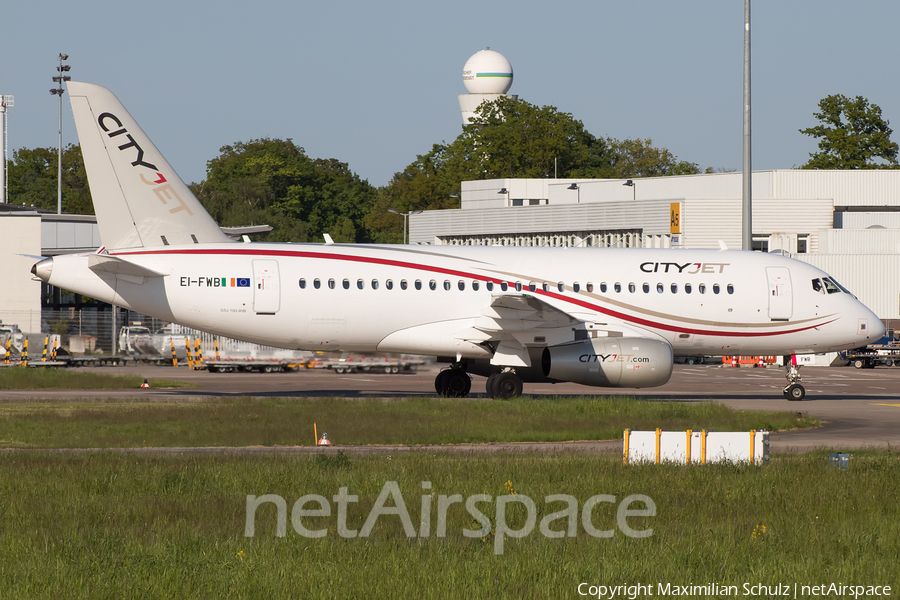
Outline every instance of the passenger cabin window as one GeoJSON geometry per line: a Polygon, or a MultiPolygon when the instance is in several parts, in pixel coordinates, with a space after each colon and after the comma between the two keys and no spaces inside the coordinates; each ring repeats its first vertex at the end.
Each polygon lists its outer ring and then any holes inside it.
{"type": "Polygon", "coordinates": [[[576,293],[580,292],[580,285],[578,282],[574,282],[576,283],[573,283],[573,291],[576,293]]]}
{"type": "Polygon", "coordinates": [[[670,286],[671,293],[676,294],[678,291],[678,285],[674,283],[670,286]]]}
{"type": "Polygon", "coordinates": [[[649,283],[646,282],[642,284],[642,289],[645,294],[650,292],[650,287],[649,283]]]}
{"type": "Polygon", "coordinates": [[[306,281],[305,278],[301,278],[299,281],[299,285],[300,289],[305,289],[306,285],[306,281]]]}
{"type": "Polygon", "coordinates": [[[517,292],[521,292],[522,290],[522,283],[518,281],[516,281],[515,284],[515,289],[517,292]]]}
{"type": "Polygon", "coordinates": [[[332,278],[328,280],[328,288],[331,289],[335,289],[335,280],[332,278]]]}
{"type": "Polygon", "coordinates": [[[486,283],[486,287],[487,291],[493,291],[494,286],[494,282],[492,281],[487,281],[486,283]]]}
{"type": "Polygon", "coordinates": [[[549,283],[545,282],[542,285],[542,289],[544,292],[548,292],[550,291],[550,287],[549,283]]]}
{"type": "Polygon", "coordinates": [[[422,281],[417,279],[414,284],[416,290],[421,290],[422,288],[422,281]]]}
{"type": "Polygon", "coordinates": [[[342,285],[344,289],[349,289],[350,285],[349,279],[344,278],[342,282],[342,285]]]}
{"type": "Polygon", "coordinates": [[[601,293],[606,293],[607,291],[607,286],[606,282],[602,282],[600,285],[600,289],[601,293]]]}
{"type": "Polygon", "coordinates": [[[379,286],[379,283],[377,279],[373,279],[371,282],[371,286],[373,290],[377,290],[379,286]]]}
{"type": "Polygon", "coordinates": [[[614,290],[616,293],[620,293],[622,288],[621,287],[621,283],[617,282],[614,285],[614,290]]]}
{"type": "Polygon", "coordinates": [[[391,279],[387,279],[385,283],[385,286],[387,290],[392,290],[393,286],[393,283],[391,279]]]}
{"type": "Polygon", "coordinates": [[[437,287],[437,285],[436,281],[432,279],[432,280],[429,281],[429,288],[431,291],[435,291],[437,287]]]}
{"type": "Polygon", "coordinates": [[[472,288],[474,291],[478,291],[479,289],[479,282],[477,281],[473,281],[472,284],[472,288]]]}
{"type": "Polygon", "coordinates": [[[501,290],[503,291],[507,291],[508,289],[508,283],[504,281],[500,283],[501,290]]]}
{"type": "Polygon", "coordinates": [[[705,294],[706,290],[706,285],[703,283],[702,283],[698,285],[698,290],[700,294],[705,294]]]}
{"type": "Polygon", "coordinates": [[[534,292],[536,291],[536,284],[533,282],[529,282],[528,287],[529,291],[534,292]]]}
{"type": "Polygon", "coordinates": [[[628,284],[628,289],[630,293],[634,293],[636,290],[636,286],[634,282],[628,284]]]}
{"type": "Polygon", "coordinates": [[[692,291],[692,287],[690,283],[685,283],[684,286],[684,291],[686,294],[690,294],[692,291]]]}
{"type": "Polygon", "coordinates": [[[557,287],[558,291],[560,292],[564,292],[565,290],[565,286],[564,282],[558,282],[557,287]]]}
{"type": "Polygon", "coordinates": [[[313,285],[315,289],[320,289],[321,285],[321,283],[320,279],[316,278],[317,279],[314,279],[313,285]]]}
{"type": "Polygon", "coordinates": [[[408,289],[408,284],[407,280],[403,279],[400,283],[400,288],[401,290],[405,290],[408,289]]]}
{"type": "Polygon", "coordinates": [[[734,294],[734,288],[733,284],[728,284],[726,288],[728,294],[730,295],[734,294]]]}
{"type": "Polygon", "coordinates": [[[713,284],[713,293],[715,294],[719,294],[720,290],[720,288],[719,284],[715,283],[717,284],[713,284]]]}
{"type": "Polygon", "coordinates": [[[459,280],[458,283],[458,288],[460,291],[464,291],[465,289],[465,283],[463,280],[459,280]]]}
{"type": "Polygon", "coordinates": [[[590,293],[591,293],[594,291],[594,287],[593,283],[589,282],[586,285],[586,291],[590,293]]]}
{"type": "Polygon", "coordinates": [[[445,291],[449,291],[451,288],[451,284],[449,280],[445,280],[443,283],[443,287],[445,291]]]}
{"type": "Polygon", "coordinates": [[[358,279],[357,284],[358,289],[363,290],[364,288],[364,280],[362,279],[358,279]]]}
{"type": "Polygon", "coordinates": [[[663,293],[664,291],[664,286],[662,283],[658,283],[657,286],[657,292],[659,293],[663,293]]]}

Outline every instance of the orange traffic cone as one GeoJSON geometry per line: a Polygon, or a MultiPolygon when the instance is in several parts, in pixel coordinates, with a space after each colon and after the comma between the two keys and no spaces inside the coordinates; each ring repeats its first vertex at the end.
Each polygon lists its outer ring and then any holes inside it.
{"type": "Polygon", "coordinates": [[[765,366],[763,356],[759,356],[758,359],[757,367],[760,368],[764,368],[765,366]]]}
{"type": "Polygon", "coordinates": [[[739,367],[738,361],[738,357],[737,356],[733,356],[732,358],[732,362],[731,366],[734,367],[739,367]]]}
{"type": "Polygon", "coordinates": [[[151,387],[147,379],[145,379],[141,386],[141,388],[149,388],[151,387]]]}

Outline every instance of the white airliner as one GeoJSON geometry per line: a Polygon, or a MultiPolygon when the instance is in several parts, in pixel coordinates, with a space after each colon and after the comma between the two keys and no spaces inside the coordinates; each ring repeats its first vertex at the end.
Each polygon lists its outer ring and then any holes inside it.
{"type": "MultiPolygon", "coordinates": [[[[664,385],[671,377],[674,356],[717,355],[784,355],[825,352],[860,347],[883,336],[879,318],[822,270],[779,255],[736,251],[642,249],[482,247],[396,245],[236,243],[228,239],[110,90],[93,84],[69,82],[69,91],[104,248],[90,254],[56,256],[37,263],[31,271],[45,282],[139,312],[225,336],[291,349],[369,352],[396,352],[432,355],[452,365],[434,380],[437,392],[446,396],[466,396],[471,389],[470,373],[486,376],[488,396],[506,398],[522,393],[523,382],[574,382],[590,386],[639,388],[664,385]]],[[[788,399],[799,400],[806,394],[794,369],[783,392],[788,399]]]]}

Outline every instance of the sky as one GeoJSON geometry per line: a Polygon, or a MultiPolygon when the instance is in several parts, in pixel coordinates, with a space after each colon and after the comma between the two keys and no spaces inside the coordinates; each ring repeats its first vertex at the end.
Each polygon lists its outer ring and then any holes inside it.
{"type": "MultiPolygon", "coordinates": [[[[487,2],[363,1],[299,2],[292,0],[153,2],[92,1],[80,3],[53,1],[7,3],[0,10],[0,93],[16,96],[8,115],[8,148],[57,147],[59,99],[49,93],[59,53],[70,54],[71,77],[111,88],[186,183],[199,182],[223,145],[264,137],[291,138],[313,158],[337,158],[373,185],[382,186],[435,144],[456,139],[463,126],[457,96],[465,93],[461,68],[472,54],[488,46],[506,56],[515,71],[510,93],[535,105],[551,105],[578,118],[594,136],[651,139],[680,158],[709,168],[742,169],[743,0],[624,0],[487,2]]],[[[896,28],[900,20],[900,1],[754,0],[752,7],[752,158],[754,170],[791,168],[805,163],[817,143],[797,130],[814,125],[818,101],[829,94],[862,95],[882,108],[884,117],[900,126],[900,79],[896,71],[896,28]]],[[[67,93],[63,105],[63,144],[77,142],[67,93]]]]}

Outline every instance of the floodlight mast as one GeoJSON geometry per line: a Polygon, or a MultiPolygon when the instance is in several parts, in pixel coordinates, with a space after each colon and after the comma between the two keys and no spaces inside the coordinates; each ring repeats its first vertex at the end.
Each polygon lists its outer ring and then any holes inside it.
{"type": "Polygon", "coordinates": [[[7,175],[8,151],[8,113],[7,108],[14,106],[14,95],[0,95],[0,115],[2,115],[2,152],[0,152],[0,156],[2,156],[2,164],[0,164],[0,203],[8,203],[8,179],[7,175]]]}
{"type": "Polygon", "coordinates": [[[752,250],[752,175],[751,152],[751,95],[750,48],[751,44],[750,29],[750,0],[744,0],[744,50],[743,73],[743,160],[742,221],[742,249],[748,251],[752,250]]]}
{"type": "Polygon", "coordinates": [[[59,63],[57,68],[58,76],[52,77],[53,81],[57,83],[58,87],[50,90],[50,94],[59,96],[59,134],[58,157],[58,185],[57,214],[61,214],[62,191],[62,97],[65,91],[63,87],[63,82],[70,81],[71,77],[63,73],[69,71],[71,67],[63,64],[63,61],[68,60],[69,55],[61,53],[58,55],[59,63]]]}

